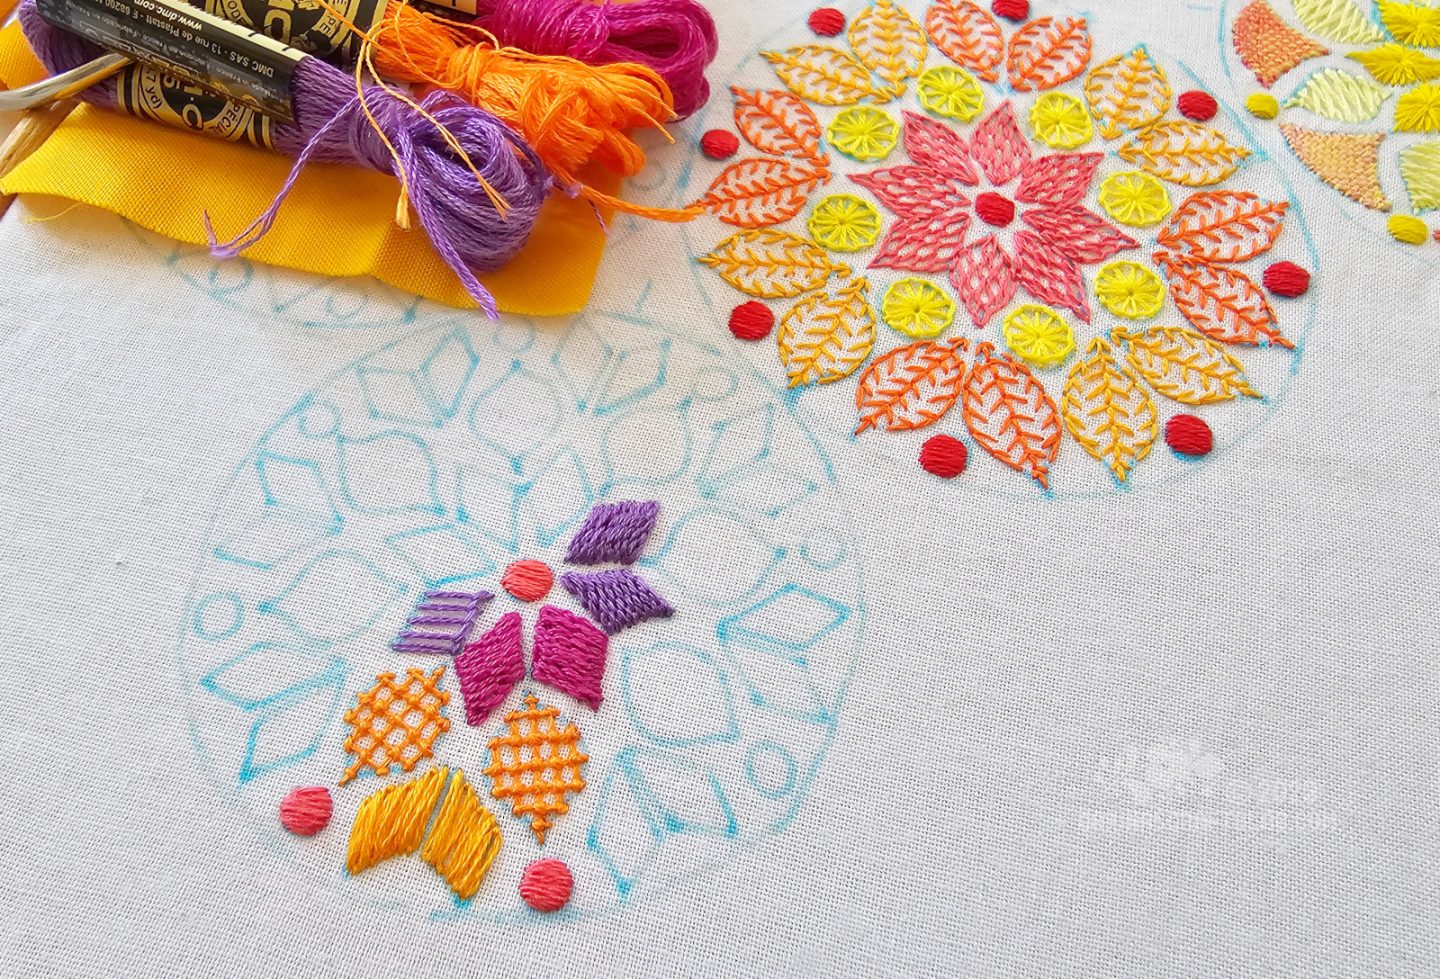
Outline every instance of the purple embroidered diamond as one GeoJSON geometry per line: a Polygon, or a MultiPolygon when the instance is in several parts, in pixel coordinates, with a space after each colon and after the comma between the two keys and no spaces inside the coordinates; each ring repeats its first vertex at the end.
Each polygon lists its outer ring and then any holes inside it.
{"type": "Polygon", "coordinates": [[[657,521],[659,512],[659,501],[623,501],[610,504],[599,504],[593,507],[583,524],[571,540],[566,559],[570,563],[589,565],[608,563],[631,564],[640,556],[657,521]]]}
{"type": "Polygon", "coordinates": [[[575,597],[590,616],[601,625],[605,632],[612,635],[621,630],[652,618],[669,617],[675,611],[641,578],[626,568],[594,572],[566,572],[561,579],[562,586],[575,597]]]}

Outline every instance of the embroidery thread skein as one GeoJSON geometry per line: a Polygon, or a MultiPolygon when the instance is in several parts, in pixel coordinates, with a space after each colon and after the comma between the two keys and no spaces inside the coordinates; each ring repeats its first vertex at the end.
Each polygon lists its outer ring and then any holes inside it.
{"type": "Polygon", "coordinates": [[[719,50],[717,33],[711,14],[697,0],[631,0],[624,2],[598,0],[478,0],[475,24],[496,36],[500,43],[538,54],[564,54],[591,65],[633,62],[652,68],[663,78],[673,94],[675,110],[680,118],[687,118],[707,102],[710,90],[704,72],[719,50]]]}
{"type": "Polygon", "coordinates": [[[452,91],[511,125],[532,147],[560,184],[596,204],[658,220],[682,221],[692,219],[700,211],[650,208],[626,202],[584,185],[578,172],[592,161],[622,176],[633,176],[643,169],[646,156],[629,132],[646,127],[660,129],[675,116],[671,92],[661,76],[644,65],[625,63],[595,67],[565,56],[535,54],[500,46],[487,31],[424,12],[405,4],[392,4],[367,34],[362,54],[381,77],[452,91]]]}
{"type": "MultiPolygon", "coordinates": [[[[416,103],[384,86],[364,86],[362,94],[352,76],[308,55],[296,64],[290,91],[296,121],[272,126],[273,148],[296,159],[293,169],[268,210],[230,243],[212,243],[212,253],[225,258],[237,254],[266,234],[303,168],[310,162],[333,162],[364,166],[397,176],[402,186],[396,220],[405,228],[411,206],[435,248],[483,310],[492,318],[498,315],[493,298],[474,274],[503,266],[527,241],[552,181],[535,152],[503,122],[454,95],[437,90],[416,103]]],[[[54,73],[89,62],[101,53],[101,48],[44,20],[31,0],[24,0],[19,12],[21,27],[40,61],[54,73]]],[[[89,88],[78,97],[98,107],[111,108],[116,104],[116,86],[104,84],[89,88]]]]}

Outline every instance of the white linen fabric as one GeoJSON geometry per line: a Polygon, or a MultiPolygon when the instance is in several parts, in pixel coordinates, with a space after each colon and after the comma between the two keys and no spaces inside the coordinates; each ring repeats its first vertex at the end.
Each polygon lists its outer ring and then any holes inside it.
{"type": "MultiPolygon", "coordinates": [[[[1207,87],[1255,154],[1230,186],[1293,201],[1279,251],[1315,273],[1310,295],[1282,307],[1301,349],[1240,355],[1266,400],[1216,409],[1217,453],[1188,463],[1159,445],[1123,491],[1067,436],[1049,495],[970,444],[969,471],[952,482],[923,473],[915,457],[928,432],[854,434],[854,380],[791,392],[772,342],[740,344],[724,325],[740,296],[694,260],[730,232],[708,217],[680,229],[619,219],[589,311],[567,320],[488,322],[358,281],[329,282],[176,247],[97,211],[23,199],[0,224],[0,578],[6,702],[0,734],[11,769],[0,790],[0,975],[176,975],[1157,976],[1426,976],[1440,974],[1436,552],[1440,276],[1435,244],[1407,250],[1306,172],[1269,129],[1232,111],[1255,86],[1233,70],[1224,4],[1139,1],[1088,10],[1098,60],[1145,42],[1181,88],[1207,87]],[[582,729],[589,782],[540,846],[482,775],[501,716],[470,728],[453,671],[437,762],[463,768],[506,834],[500,857],[475,899],[461,904],[416,856],[346,875],[346,834],[362,799],[404,773],[334,786],[346,764],[342,716],[379,672],[447,662],[387,648],[425,588],[493,591],[475,635],[515,608],[531,637],[537,608],[502,594],[498,576],[510,559],[534,557],[563,572],[566,544],[595,501],[659,499],[662,518],[634,567],[677,611],[614,636],[599,711],[526,679],[503,710],[533,691],[582,729]],[[565,859],[577,876],[572,906],[548,918],[526,910],[516,892],[523,867],[541,855],[565,859]],[[275,812],[291,787],[330,785],[336,816],[316,838],[285,834],[275,812]]],[[[722,42],[712,105],[661,143],[635,189],[648,199],[692,200],[719,169],[696,150],[702,131],[730,124],[729,83],[779,87],[755,51],[809,42],[807,4],[717,3],[722,42]]],[[[967,437],[957,411],[936,429],[967,437]]],[[[581,611],[559,585],[546,601],[581,611]]],[[[1074,12],[1035,0],[1035,15],[1074,12]]]]}

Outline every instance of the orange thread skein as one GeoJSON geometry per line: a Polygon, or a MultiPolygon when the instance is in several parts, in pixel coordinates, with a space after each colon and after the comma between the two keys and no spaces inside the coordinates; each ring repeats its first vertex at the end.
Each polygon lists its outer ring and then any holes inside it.
{"type": "Polygon", "coordinates": [[[389,5],[381,22],[369,32],[367,40],[378,73],[394,80],[443,88],[488,111],[514,128],[533,148],[560,183],[595,204],[653,219],[684,222],[699,213],[699,209],[674,210],[633,205],[586,186],[577,174],[592,161],[622,176],[634,176],[644,167],[645,153],[629,133],[640,128],[660,129],[675,116],[672,94],[661,76],[648,67],[636,64],[592,66],[565,56],[537,55],[501,46],[482,28],[450,21],[400,3],[389,5]]]}

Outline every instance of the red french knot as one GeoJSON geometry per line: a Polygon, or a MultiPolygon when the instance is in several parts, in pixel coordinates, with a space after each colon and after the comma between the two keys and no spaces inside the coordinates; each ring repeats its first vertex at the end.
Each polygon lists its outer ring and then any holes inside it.
{"type": "Polygon", "coordinates": [[[1013,221],[1015,214],[1015,205],[1011,200],[999,194],[992,192],[985,192],[976,196],[974,204],[976,213],[982,221],[992,226],[999,227],[1005,227],[1013,221]]]}
{"type": "Polygon", "coordinates": [[[712,160],[722,160],[727,159],[734,155],[739,149],[739,141],[736,135],[725,130],[713,129],[706,132],[702,137],[700,143],[703,154],[712,160]]]}
{"type": "Polygon", "coordinates": [[[923,444],[919,457],[920,465],[925,471],[944,479],[953,479],[962,474],[966,467],[968,453],[964,443],[952,436],[942,434],[933,436],[923,444]]]}
{"type": "Polygon", "coordinates": [[[1295,298],[1305,294],[1310,286],[1310,274],[1303,268],[1289,261],[1275,262],[1267,267],[1263,275],[1263,282],[1266,289],[1275,295],[1287,298],[1295,298]]]}
{"type": "Polygon", "coordinates": [[[995,15],[1018,23],[1029,18],[1029,5],[1028,0],[994,0],[991,9],[995,15]]]}
{"type": "Polygon", "coordinates": [[[1177,100],[1177,108],[1181,115],[1189,119],[1200,122],[1205,122],[1214,118],[1218,112],[1218,104],[1215,98],[1208,93],[1200,90],[1190,90],[1181,94],[1177,100]]]}
{"type": "Polygon", "coordinates": [[[529,602],[538,601],[547,595],[553,585],[553,573],[547,565],[537,560],[523,559],[511,563],[506,569],[501,578],[501,585],[507,592],[520,601],[529,602]]]}
{"type": "Polygon", "coordinates": [[[750,301],[733,308],[729,320],[729,329],[736,338],[746,341],[758,341],[769,335],[774,325],[775,317],[769,307],[759,301],[750,301]]]}
{"type": "Polygon", "coordinates": [[[1168,419],[1165,428],[1165,439],[1168,446],[1176,453],[1187,456],[1197,457],[1209,454],[1213,447],[1213,434],[1207,423],[1198,417],[1187,414],[1180,414],[1168,419]]]}
{"type": "Polygon", "coordinates": [[[573,891],[574,879],[568,867],[562,860],[548,858],[532,862],[525,868],[519,888],[520,895],[526,904],[536,911],[550,913],[561,910],[569,901],[573,891]]]}
{"type": "Polygon", "coordinates": [[[809,15],[807,22],[812,31],[818,35],[828,37],[833,37],[842,33],[846,26],[846,20],[842,12],[834,8],[824,7],[815,10],[809,15]]]}
{"type": "Polygon", "coordinates": [[[333,811],[332,798],[327,788],[318,787],[300,787],[292,790],[281,803],[279,809],[279,818],[283,827],[292,833],[302,836],[313,836],[327,826],[333,811]]]}

